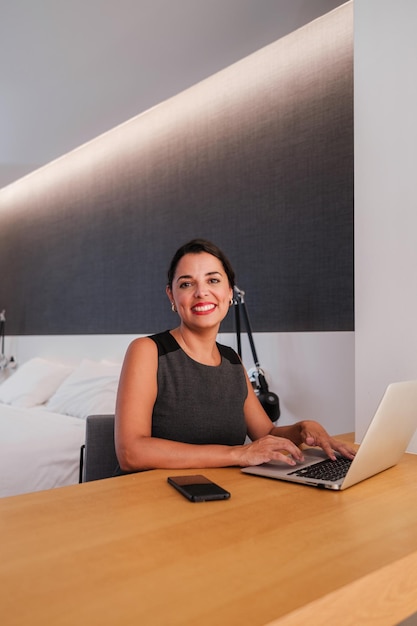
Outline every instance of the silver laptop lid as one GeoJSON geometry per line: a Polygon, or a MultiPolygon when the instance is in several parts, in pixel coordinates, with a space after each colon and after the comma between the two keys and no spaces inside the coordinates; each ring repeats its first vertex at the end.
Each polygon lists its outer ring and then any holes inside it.
{"type": "Polygon", "coordinates": [[[405,381],[390,384],[387,388],[379,406],[366,432],[355,458],[343,483],[342,488],[344,489],[384,470],[397,464],[407,447],[417,427],[417,381],[405,381]]]}

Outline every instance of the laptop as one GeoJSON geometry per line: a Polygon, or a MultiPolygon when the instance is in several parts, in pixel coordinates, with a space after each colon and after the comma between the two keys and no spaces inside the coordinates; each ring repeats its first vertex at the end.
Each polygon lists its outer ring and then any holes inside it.
{"type": "Polygon", "coordinates": [[[331,461],[321,449],[307,448],[304,452],[305,461],[294,466],[289,466],[283,462],[273,461],[261,465],[245,467],[241,471],[248,474],[293,482],[316,487],[335,490],[343,490],[397,464],[404,453],[417,427],[417,380],[393,383],[388,386],[377,410],[368,428],[354,459],[351,461],[339,455],[336,461],[331,461]]]}

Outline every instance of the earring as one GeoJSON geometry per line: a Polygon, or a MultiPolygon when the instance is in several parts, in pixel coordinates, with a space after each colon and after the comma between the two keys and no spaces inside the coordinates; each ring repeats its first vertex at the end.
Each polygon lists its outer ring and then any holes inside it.
{"type": "Polygon", "coordinates": [[[232,298],[231,298],[229,304],[231,307],[234,303],[234,299],[232,298]]]}
{"type": "Polygon", "coordinates": [[[173,303],[172,301],[171,306],[172,312],[176,313],[177,311],[174,301],[173,303]]]}

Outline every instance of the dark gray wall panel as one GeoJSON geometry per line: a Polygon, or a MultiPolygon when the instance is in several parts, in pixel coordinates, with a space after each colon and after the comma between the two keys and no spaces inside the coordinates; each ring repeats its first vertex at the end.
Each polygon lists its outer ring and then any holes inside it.
{"type": "MultiPolygon", "coordinates": [[[[0,263],[3,270],[0,282],[0,308],[7,309],[7,331],[12,334],[64,334],[149,333],[173,326],[175,320],[164,292],[167,266],[177,247],[194,236],[211,238],[226,251],[236,269],[237,283],[244,291],[254,331],[353,330],[353,131],[352,8],[349,4],[251,56],[20,181],[0,191],[0,263]]],[[[232,315],[222,329],[233,330],[232,315]]]]}

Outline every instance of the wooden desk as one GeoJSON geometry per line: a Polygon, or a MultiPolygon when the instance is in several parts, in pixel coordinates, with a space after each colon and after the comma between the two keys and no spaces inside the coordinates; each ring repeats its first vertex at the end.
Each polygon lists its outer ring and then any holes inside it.
{"type": "Polygon", "coordinates": [[[343,492],[331,492],[242,474],[237,468],[211,469],[200,471],[232,492],[231,500],[191,504],[165,482],[168,475],[196,473],[189,470],[175,471],[159,470],[43,492],[0,499],[0,565],[1,623],[5,626],[69,625],[201,626],[298,625],[313,615],[312,624],[375,624],[392,626],[417,610],[417,456],[407,454],[398,466],[343,492]]]}

